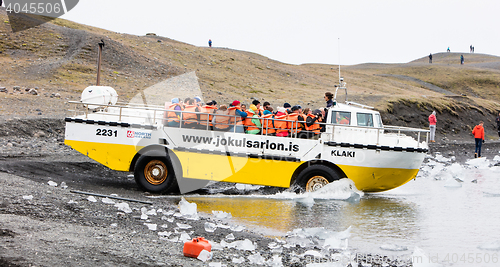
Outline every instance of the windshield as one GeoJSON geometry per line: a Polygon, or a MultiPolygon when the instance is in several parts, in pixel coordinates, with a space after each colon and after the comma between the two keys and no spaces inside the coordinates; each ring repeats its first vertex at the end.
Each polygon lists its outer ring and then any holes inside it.
{"type": "Polygon", "coordinates": [[[339,124],[350,125],[351,118],[351,114],[350,112],[334,111],[332,112],[331,123],[334,124],[339,124]]]}

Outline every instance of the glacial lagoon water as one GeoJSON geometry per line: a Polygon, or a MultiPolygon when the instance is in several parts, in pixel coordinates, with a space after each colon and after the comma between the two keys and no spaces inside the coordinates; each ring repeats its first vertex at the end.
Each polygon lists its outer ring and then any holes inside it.
{"type": "MultiPolygon", "coordinates": [[[[403,258],[423,252],[428,258],[418,266],[432,266],[434,262],[442,266],[500,266],[500,166],[492,166],[500,160],[500,156],[490,159],[482,158],[469,161],[465,164],[459,164],[438,155],[428,159],[421,169],[416,179],[396,189],[381,193],[358,195],[347,190],[345,184],[333,185],[324,192],[300,195],[285,192],[272,195],[251,194],[243,196],[224,196],[216,194],[207,196],[195,196],[185,197],[188,201],[197,203],[199,211],[211,214],[215,210],[231,213],[233,221],[269,236],[283,236],[294,229],[320,227],[337,232],[344,231],[351,227],[347,250],[357,253],[369,253],[403,258]]],[[[254,190],[251,186],[239,186],[241,190],[254,190]]]]}

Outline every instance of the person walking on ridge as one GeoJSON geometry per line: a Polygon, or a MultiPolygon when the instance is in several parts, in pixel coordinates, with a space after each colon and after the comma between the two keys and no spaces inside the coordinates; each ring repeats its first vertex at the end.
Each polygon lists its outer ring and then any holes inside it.
{"type": "Polygon", "coordinates": [[[500,112],[499,114],[495,120],[497,125],[497,129],[499,138],[500,138],[500,112]]]}
{"type": "Polygon", "coordinates": [[[430,134],[430,138],[429,142],[435,142],[435,135],[437,119],[436,118],[436,113],[434,110],[431,115],[430,115],[428,119],[429,121],[430,134]]]}
{"type": "Polygon", "coordinates": [[[212,41],[210,38],[208,42],[210,48],[211,46],[212,48],[212,41]]]}
{"type": "Polygon", "coordinates": [[[430,52],[429,57],[429,63],[432,63],[432,55],[430,52]]]}
{"type": "Polygon", "coordinates": [[[461,65],[465,64],[464,63],[464,58],[462,54],[460,58],[461,65]]]}
{"type": "Polygon", "coordinates": [[[482,121],[480,121],[478,125],[475,126],[472,132],[475,138],[475,153],[474,157],[476,158],[481,157],[481,151],[482,143],[484,143],[484,130],[483,126],[484,122],[482,121]]]}

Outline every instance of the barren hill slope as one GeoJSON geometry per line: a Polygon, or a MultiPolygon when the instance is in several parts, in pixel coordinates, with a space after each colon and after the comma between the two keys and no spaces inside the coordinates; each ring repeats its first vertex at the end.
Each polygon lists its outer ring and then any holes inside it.
{"type": "MultiPolygon", "coordinates": [[[[0,9],[0,87],[7,87],[8,93],[1,93],[0,112],[6,117],[53,116],[63,118],[67,100],[78,100],[82,90],[87,86],[95,84],[97,49],[97,42],[105,41],[101,84],[115,87],[122,101],[126,101],[149,86],[184,73],[195,71],[205,99],[228,103],[235,99],[248,103],[252,97],[271,102],[275,106],[284,102],[317,108],[324,105],[323,97],[324,91],[333,91],[338,81],[338,66],[322,64],[291,65],[278,62],[257,54],[225,48],[198,47],[160,36],[137,36],[112,32],[60,19],[17,33],[11,32],[10,23],[4,9],[0,9]],[[28,95],[25,89],[38,87],[39,96],[28,95]],[[13,86],[20,86],[22,93],[13,91],[13,86]]],[[[500,107],[500,57],[480,54],[464,54],[466,65],[459,65],[459,53],[434,53],[433,64],[429,64],[427,56],[405,64],[365,64],[342,67],[342,75],[347,83],[349,100],[371,105],[383,112],[385,122],[400,125],[425,127],[428,114],[435,108],[438,112],[439,128],[443,134],[462,136],[481,118],[487,122],[487,131],[493,136],[493,121],[500,107]]],[[[18,16],[19,21],[44,18],[33,16],[18,16]]],[[[343,101],[344,93],[338,98],[343,101]]]]}

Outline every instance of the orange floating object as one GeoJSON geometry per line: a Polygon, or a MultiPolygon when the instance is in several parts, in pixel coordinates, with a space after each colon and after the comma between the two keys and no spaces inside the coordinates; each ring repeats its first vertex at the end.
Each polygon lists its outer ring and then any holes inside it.
{"type": "Polygon", "coordinates": [[[197,258],[202,250],[206,250],[211,253],[211,246],[209,242],[205,239],[203,237],[199,237],[197,238],[193,238],[192,241],[188,241],[184,243],[184,245],[183,252],[184,256],[190,257],[197,258]]]}

